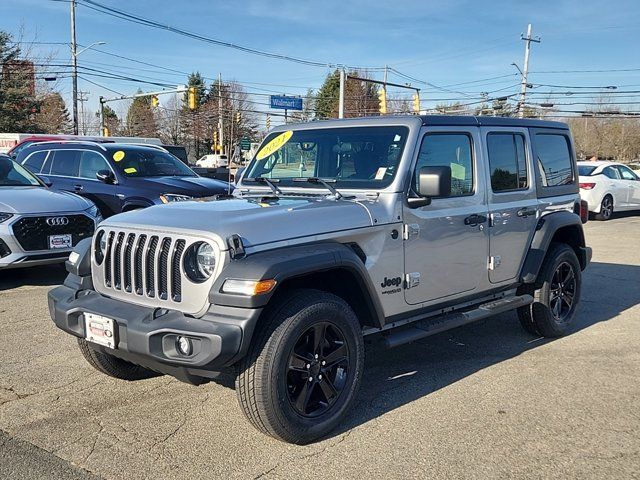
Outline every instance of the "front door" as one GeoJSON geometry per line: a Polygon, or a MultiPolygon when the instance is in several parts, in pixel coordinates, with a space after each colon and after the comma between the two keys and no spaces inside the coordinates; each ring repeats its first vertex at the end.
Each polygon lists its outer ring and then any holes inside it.
{"type": "Polygon", "coordinates": [[[636,174],[629,168],[622,165],[618,165],[617,168],[622,179],[622,183],[626,185],[628,193],[627,204],[631,209],[636,209],[640,208],[640,180],[636,174]]]}
{"type": "Polygon", "coordinates": [[[489,239],[490,251],[488,265],[490,282],[494,284],[514,280],[518,275],[527,250],[531,241],[538,215],[538,207],[531,159],[532,155],[530,146],[528,128],[482,127],[481,132],[489,167],[486,178],[489,203],[489,239]]]}
{"type": "Polygon", "coordinates": [[[452,192],[450,198],[433,198],[430,205],[417,208],[404,207],[405,239],[405,298],[408,304],[436,303],[472,294],[483,289],[487,282],[488,227],[488,212],[485,197],[485,177],[478,127],[428,127],[423,133],[418,150],[418,155],[412,171],[411,189],[416,189],[416,173],[422,166],[446,166],[452,169],[452,192]]]}

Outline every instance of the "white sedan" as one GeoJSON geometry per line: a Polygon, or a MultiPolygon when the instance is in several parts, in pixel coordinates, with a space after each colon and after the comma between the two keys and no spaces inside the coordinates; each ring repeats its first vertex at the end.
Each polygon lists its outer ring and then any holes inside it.
{"type": "Polygon", "coordinates": [[[589,210],[594,214],[597,220],[607,220],[611,218],[613,211],[624,211],[640,209],[640,177],[624,164],[602,161],[588,161],[584,162],[578,162],[580,193],[582,199],[587,201],[589,210]]]}

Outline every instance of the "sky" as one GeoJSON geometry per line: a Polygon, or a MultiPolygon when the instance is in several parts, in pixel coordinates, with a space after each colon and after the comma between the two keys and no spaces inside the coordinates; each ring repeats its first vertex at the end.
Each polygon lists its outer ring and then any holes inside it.
{"type": "MultiPolygon", "coordinates": [[[[78,56],[79,66],[171,85],[185,84],[186,74],[165,71],[156,65],[185,73],[198,71],[211,80],[220,73],[224,80],[237,80],[261,102],[267,101],[259,93],[304,94],[308,88],[317,89],[335,64],[368,67],[375,78],[382,79],[381,67],[387,66],[415,80],[390,72],[389,82],[408,83],[420,88],[425,109],[447,99],[473,103],[484,91],[489,98],[518,93],[520,77],[512,61],[523,67],[524,43],[520,37],[531,22],[534,36],[541,36],[541,42],[532,44],[529,82],[535,85],[533,98],[543,101],[544,92],[554,91],[554,102],[576,103],[576,95],[558,96],[559,91],[611,92],[594,87],[617,86],[619,91],[640,89],[640,3],[636,0],[566,0],[508,1],[504,0],[376,1],[236,0],[232,2],[196,0],[178,2],[163,0],[95,0],[99,3],[225,42],[319,62],[326,66],[310,66],[246,53],[118,19],[77,5],[77,40],[80,45],[106,41],[98,50],[151,63],[154,67],[137,64],[90,49],[78,56]],[[578,72],[574,70],[601,70],[597,72],[578,72]]],[[[0,5],[0,30],[7,30],[25,42],[70,42],[69,0],[1,0],[0,5]]],[[[88,109],[97,110],[99,96],[114,97],[118,95],[94,84],[90,80],[122,94],[160,89],[153,85],[98,77],[85,72],[79,82],[81,91],[89,92],[88,109]]],[[[69,46],[26,43],[22,45],[39,56],[54,55],[54,62],[69,63],[69,46]]],[[[56,87],[69,100],[72,85],[69,77],[58,80],[56,87]]],[[[623,104],[624,108],[640,111],[640,104],[623,104]]],[[[640,101],[639,95],[624,100],[640,101]]]]}

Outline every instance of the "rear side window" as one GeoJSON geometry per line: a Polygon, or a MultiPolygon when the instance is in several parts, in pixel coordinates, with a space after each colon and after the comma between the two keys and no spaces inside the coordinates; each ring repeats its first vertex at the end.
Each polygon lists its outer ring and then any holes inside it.
{"type": "Polygon", "coordinates": [[[548,134],[544,133],[535,135],[536,142],[537,166],[543,187],[551,187],[567,185],[574,183],[574,177],[572,165],[572,160],[569,146],[568,139],[565,135],[557,134],[548,134]]]}
{"type": "Polygon", "coordinates": [[[22,164],[29,170],[33,173],[40,173],[41,170],[47,155],[48,151],[37,151],[27,157],[26,161],[22,164]]]}
{"type": "Polygon", "coordinates": [[[602,173],[606,176],[611,179],[621,179],[620,174],[617,169],[616,169],[612,167],[608,167],[604,168],[602,173]]]}
{"type": "Polygon", "coordinates": [[[96,179],[96,175],[99,170],[110,170],[110,168],[106,161],[99,153],[92,151],[83,151],[80,158],[79,173],[79,177],[87,179],[96,179]]]}
{"type": "Polygon", "coordinates": [[[423,166],[443,166],[450,167],[452,176],[451,189],[451,196],[459,196],[472,195],[474,180],[471,139],[467,134],[434,134],[425,135],[421,145],[414,175],[414,186],[417,190],[418,173],[423,166]]]}
{"type": "Polygon", "coordinates": [[[79,163],[81,151],[73,150],[56,150],[52,151],[53,155],[50,172],[51,175],[56,175],[74,177],[78,176],[79,163]]]}
{"type": "Polygon", "coordinates": [[[499,192],[526,189],[528,185],[527,178],[527,169],[524,136],[520,134],[504,133],[490,133],[487,138],[487,144],[491,176],[491,184],[493,192],[499,192]]]}

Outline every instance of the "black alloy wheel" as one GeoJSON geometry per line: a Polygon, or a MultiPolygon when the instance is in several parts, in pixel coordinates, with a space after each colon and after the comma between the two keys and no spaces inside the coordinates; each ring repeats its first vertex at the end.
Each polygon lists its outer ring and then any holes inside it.
{"type": "Polygon", "coordinates": [[[296,412],[304,417],[315,417],[326,413],[336,403],[346,384],[351,371],[349,359],[349,353],[343,332],[335,324],[328,322],[320,322],[307,329],[298,339],[289,356],[287,378],[287,392],[289,401],[296,412]]]}
{"type": "Polygon", "coordinates": [[[550,288],[549,302],[552,315],[559,322],[564,322],[571,311],[576,293],[576,282],[575,273],[571,264],[567,262],[562,262],[557,268],[554,273],[550,288]]]}

